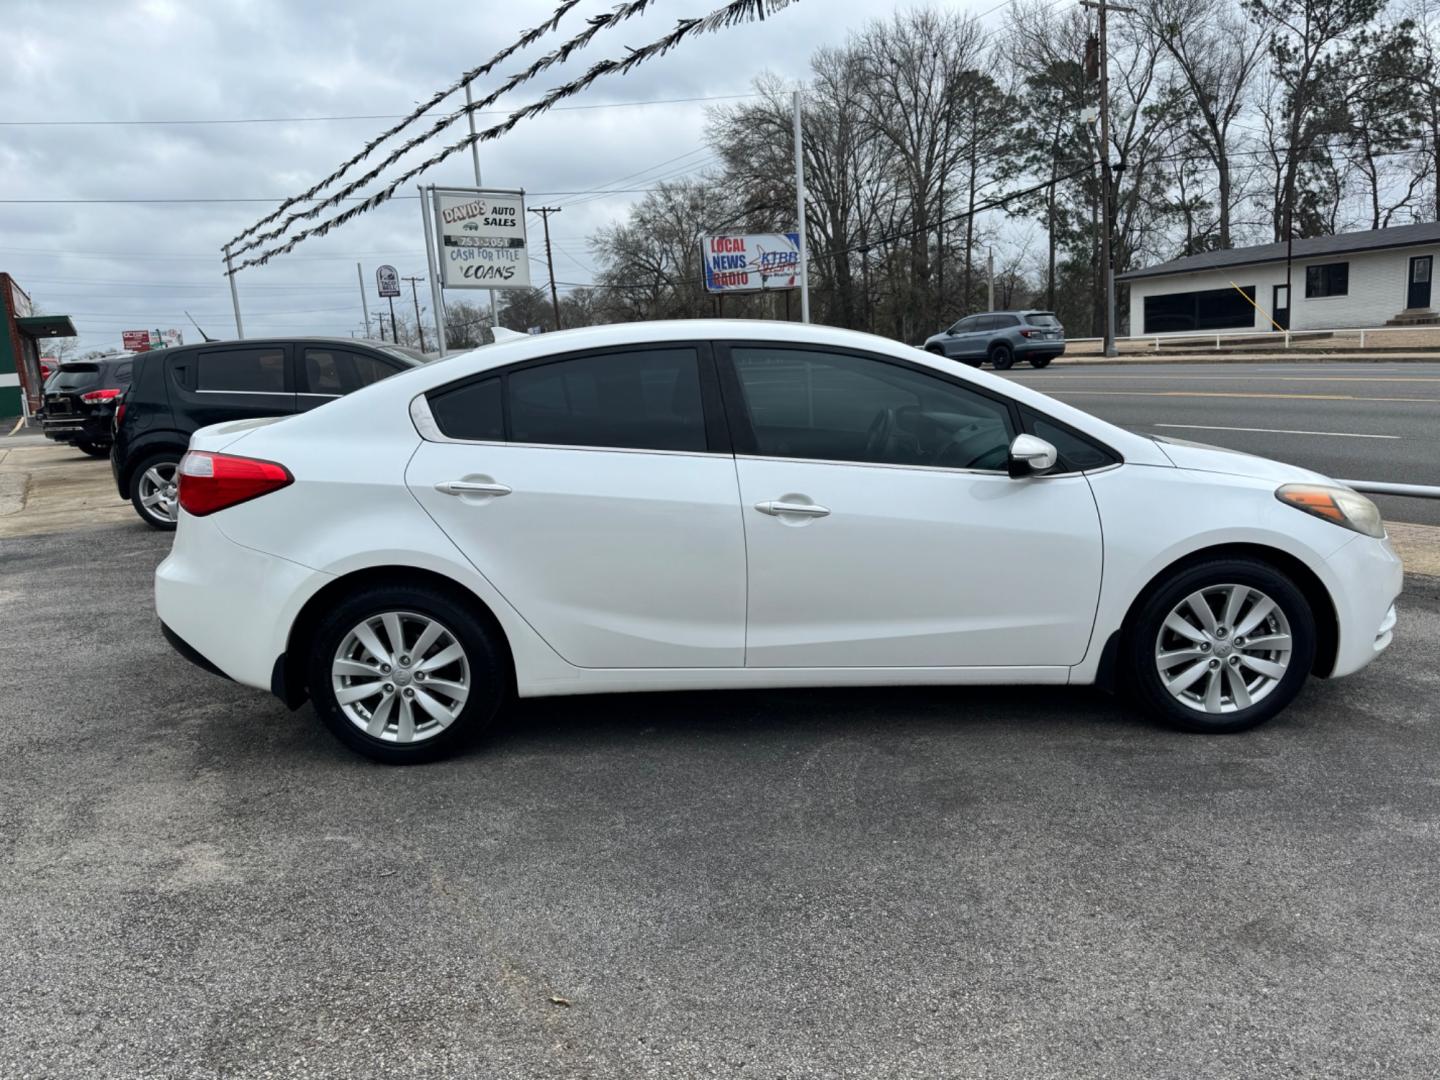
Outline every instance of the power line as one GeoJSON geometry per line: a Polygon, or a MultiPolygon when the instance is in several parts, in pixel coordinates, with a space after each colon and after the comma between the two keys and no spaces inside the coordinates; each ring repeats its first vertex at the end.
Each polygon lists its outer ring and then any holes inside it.
{"type": "MultiPolygon", "coordinates": [[[[48,120],[0,121],[0,127],[127,126],[183,126],[377,121],[402,119],[406,114],[353,114],[347,115],[272,117],[116,120],[48,120]]],[[[738,93],[595,103],[554,107],[551,112],[582,111],[755,98],[762,95],[751,93],[738,93]]],[[[475,109],[474,115],[508,115],[507,110],[475,109]]]]}

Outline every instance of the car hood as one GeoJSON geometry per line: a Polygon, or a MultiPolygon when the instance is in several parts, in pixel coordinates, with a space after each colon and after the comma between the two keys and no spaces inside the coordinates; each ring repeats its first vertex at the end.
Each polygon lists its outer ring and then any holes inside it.
{"type": "Polygon", "coordinates": [[[1162,451],[1178,469],[1248,477],[1280,483],[1303,482],[1334,484],[1333,480],[1315,471],[1220,447],[1160,436],[1153,438],[1162,451]]]}

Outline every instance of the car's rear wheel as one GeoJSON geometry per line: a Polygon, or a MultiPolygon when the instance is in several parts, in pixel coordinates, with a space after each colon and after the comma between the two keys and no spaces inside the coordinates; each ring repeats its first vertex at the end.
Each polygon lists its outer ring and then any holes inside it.
{"type": "Polygon", "coordinates": [[[87,455],[93,457],[105,457],[109,455],[110,451],[110,444],[105,442],[98,442],[85,440],[80,441],[75,444],[77,448],[87,455]]]}
{"type": "Polygon", "coordinates": [[[1014,364],[1014,352],[1008,344],[1000,343],[992,347],[989,354],[993,367],[997,370],[1008,370],[1014,364]]]}
{"type": "Polygon", "coordinates": [[[1251,729],[1279,713],[1298,693],[1313,667],[1316,639],[1314,616],[1302,593],[1287,576],[1266,563],[1248,559],[1222,559],[1185,569],[1154,591],[1143,604],[1127,636],[1126,649],[1130,681],[1142,706],[1154,717],[1173,727],[1191,732],[1226,733],[1251,729]]]}
{"type": "Polygon", "coordinates": [[[502,652],[492,630],[466,606],[424,586],[381,585],[366,588],[333,607],[313,633],[308,668],[309,694],[322,721],[344,744],[373,759],[392,764],[421,763],[450,754],[490,724],[507,694],[508,682],[502,652]]]}
{"type": "Polygon", "coordinates": [[[1051,363],[1052,357],[1032,357],[1028,359],[1030,364],[1033,368],[1039,369],[1047,367],[1051,363]]]}
{"type": "Polygon", "coordinates": [[[152,527],[163,530],[175,530],[178,517],[178,465],[181,454],[174,451],[165,451],[147,457],[136,468],[131,486],[131,501],[140,517],[152,527]]]}

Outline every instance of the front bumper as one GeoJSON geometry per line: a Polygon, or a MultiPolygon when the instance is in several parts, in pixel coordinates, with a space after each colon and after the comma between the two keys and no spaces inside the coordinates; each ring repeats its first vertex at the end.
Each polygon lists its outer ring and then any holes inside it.
{"type": "Polygon", "coordinates": [[[1330,676],[1339,677],[1361,670],[1390,645],[1398,619],[1396,602],[1403,585],[1403,567],[1389,540],[1358,536],[1330,556],[1325,565],[1330,577],[1329,588],[1336,607],[1338,636],[1336,658],[1330,676]]]}
{"type": "Polygon", "coordinates": [[[167,637],[187,658],[204,660],[201,665],[248,686],[270,691],[277,659],[287,650],[290,629],[304,602],[332,578],[329,574],[234,543],[221,530],[214,516],[196,518],[182,511],[171,552],[155,571],[155,606],[167,637]]]}

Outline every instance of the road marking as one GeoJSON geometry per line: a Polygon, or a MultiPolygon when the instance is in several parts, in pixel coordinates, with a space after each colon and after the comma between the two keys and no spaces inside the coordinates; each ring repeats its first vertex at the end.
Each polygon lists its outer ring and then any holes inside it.
{"type": "Polygon", "coordinates": [[[1328,395],[1322,394],[1206,391],[1127,391],[1075,390],[1056,389],[1046,391],[1052,396],[1144,396],[1222,398],[1351,401],[1362,401],[1408,403],[1431,403],[1440,402],[1440,398],[1375,397],[1337,394],[1328,395]]]}
{"type": "Polygon", "coordinates": [[[1398,440],[1404,437],[1391,435],[1356,433],[1328,432],[1288,429],[1271,429],[1248,427],[1236,427],[1209,425],[1179,424],[1161,424],[1151,425],[1158,428],[1242,432],[1275,433],[1317,436],[1352,437],[1378,439],[1398,440]]]}

